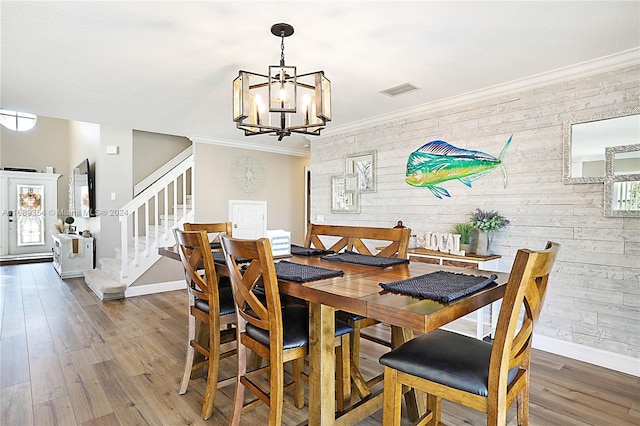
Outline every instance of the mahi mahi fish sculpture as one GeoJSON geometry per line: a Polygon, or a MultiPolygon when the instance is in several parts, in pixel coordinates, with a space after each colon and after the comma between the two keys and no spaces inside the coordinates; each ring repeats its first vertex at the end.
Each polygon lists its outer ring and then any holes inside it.
{"type": "Polygon", "coordinates": [[[406,181],[409,185],[420,187],[426,187],[438,198],[442,199],[443,196],[450,197],[449,192],[445,189],[435,185],[443,182],[456,179],[470,187],[472,182],[499,167],[503,177],[504,187],[507,187],[507,176],[502,160],[511,142],[513,136],[511,134],[498,158],[486,153],[475,150],[469,150],[456,147],[444,141],[438,140],[427,143],[410,155],[407,162],[406,181]]]}

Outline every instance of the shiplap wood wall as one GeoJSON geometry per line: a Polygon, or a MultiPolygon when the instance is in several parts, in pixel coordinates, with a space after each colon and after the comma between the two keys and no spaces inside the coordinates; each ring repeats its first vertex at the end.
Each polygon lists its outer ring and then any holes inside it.
{"type": "Polygon", "coordinates": [[[587,115],[638,106],[640,94],[640,66],[633,65],[512,93],[508,93],[440,109],[434,108],[429,112],[313,140],[311,154],[312,182],[312,222],[321,214],[327,224],[394,226],[399,219],[418,234],[427,231],[450,231],[452,224],[465,221],[476,207],[500,211],[512,223],[494,236],[492,251],[502,256],[500,270],[509,270],[518,247],[543,248],[548,239],[563,245],[551,278],[546,302],[537,330],[537,334],[640,359],[640,219],[603,217],[603,184],[564,185],[562,174],[562,133],[564,120],[577,115],[587,115]],[[514,138],[504,158],[509,183],[505,189],[500,172],[496,170],[474,182],[472,189],[455,180],[443,183],[452,198],[438,199],[426,188],[414,188],[404,182],[408,155],[429,141],[441,139],[459,147],[484,151],[497,157],[511,134],[514,138]],[[347,154],[377,150],[377,192],[360,194],[360,213],[336,214],[331,212],[331,176],[344,174],[347,154]]]}

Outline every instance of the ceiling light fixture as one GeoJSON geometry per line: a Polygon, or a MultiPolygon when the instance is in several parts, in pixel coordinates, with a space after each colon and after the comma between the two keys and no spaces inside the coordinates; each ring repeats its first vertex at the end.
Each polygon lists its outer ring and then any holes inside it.
{"type": "Polygon", "coordinates": [[[236,123],[236,127],[244,131],[246,136],[262,134],[276,134],[279,141],[293,133],[309,134],[317,136],[331,118],[331,84],[322,71],[297,75],[295,66],[285,66],[284,38],[293,34],[294,30],[290,24],[279,23],[271,26],[271,33],[281,38],[281,51],[280,64],[276,66],[269,66],[268,76],[241,70],[238,76],[233,82],[233,119],[236,123]],[[268,104],[268,114],[264,113],[268,104]]]}

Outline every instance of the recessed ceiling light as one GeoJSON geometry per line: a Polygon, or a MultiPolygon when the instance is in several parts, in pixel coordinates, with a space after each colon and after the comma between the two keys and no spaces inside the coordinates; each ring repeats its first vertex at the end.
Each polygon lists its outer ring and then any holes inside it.
{"type": "Polygon", "coordinates": [[[380,92],[385,95],[392,97],[396,96],[416,90],[420,89],[411,83],[407,82],[402,84],[391,87],[380,92]]]}

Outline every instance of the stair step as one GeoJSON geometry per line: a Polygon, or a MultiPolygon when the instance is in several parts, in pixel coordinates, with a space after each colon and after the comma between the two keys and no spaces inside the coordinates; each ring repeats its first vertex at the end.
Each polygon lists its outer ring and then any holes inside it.
{"type": "Polygon", "coordinates": [[[84,274],[85,282],[90,289],[102,300],[108,300],[124,298],[124,292],[128,286],[115,280],[101,269],[94,269],[93,270],[85,271],[84,274]]]}
{"type": "Polygon", "coordinates": [[[119,282],[120,278],[120,274],[122,266],[121,259],[113,258],[100,258],[98,261],[101,270],[112,279],[119,282]]]}

